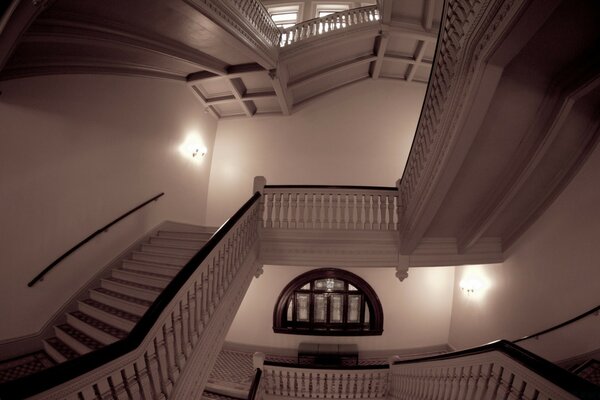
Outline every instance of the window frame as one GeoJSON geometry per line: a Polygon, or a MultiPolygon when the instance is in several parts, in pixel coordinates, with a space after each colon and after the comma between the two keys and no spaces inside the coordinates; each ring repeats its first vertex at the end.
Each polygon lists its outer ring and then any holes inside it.
{"type": "Polygon", "coordinates": [[[309,271],[298,276],[288,283],[279,295],[273,311],[273,332],[278,333],[323,336],[362,336],[383,335],[383,311],[378,296],[368,283],[358,276],[348,271],[335,268],[322,268],[309,271]],[[330,306],[331,296],[326,296],[325,322],[316,322],[314,314],[314,296],[325,293],[342,294],[342,322],[331,322],[330,316],[331,310],[330,306]],[[296,294],[309,294],[308,307],[309,318],[307,322],[297,320],[296,294]],[[360,302],[361,306],[358,323],[346,322],[349,314],[348,300],[350,295],[361,295],[360,302]],[[324,290],[314,289],[314,282],[320,279],[337,279],[344,282],[344,289],[324,290]],[[294,302],[291,322],[287,317],[290,301],[294,302]],[[367,306],[369,311],[369,322],[364,322],[367,306]],[[310,289],[300,289],[305,285],[310,283],[310,289]],[[353,286],[358,290],[350,290],[349,285],[353,286]]]}

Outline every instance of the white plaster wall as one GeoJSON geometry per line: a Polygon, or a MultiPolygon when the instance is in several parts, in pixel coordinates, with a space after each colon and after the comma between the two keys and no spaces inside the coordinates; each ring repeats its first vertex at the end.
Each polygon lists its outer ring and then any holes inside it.
{"type": "Polygon", "coordinates": [[[232,215],[251,195],[253,178],[258,175],[266,176],[268,184],[313,184],[394,186],[396,181],[401,177],[415,131],[425,92],[425,85],[404,83],[387,80],[366,80],[330,93],[303,105],[290,116],[272,117],[260,117],[221,120],[218,125],[214,159],[211,171],[207,221],[214,225],[220,224],[232,215]]]}
{"type": "Polygon", "coordinates": [[[259,278],[253,280],[225,340],[231,344],[238,344],[279,349],[297,349],[299,342],[340,343],[356,343],[360,352],[392,350],[417,348],[447,344],[453,292],[454,274],[454,267],[418,268],[409,269],[409,278],[401,282],[395,277],[395,268],[345,268],[369,283],[378,295],[384,311],[384,331],[382,336],[344,337],[331,337],[283,334],[277,334],[272,331],[273,312],[278,296],[286,285],[297,276],[312,269],[307,267],[272,266],[267,265],[259,278]]]}
{"type": "MultiPolygon", "coordinates": [[[[597,181],[600,168],[600,148],[597,148],[570,184],[556,200],[506,254],[507,258],[504,264],[457,267],[454,299],[450,332],[450,344],[459,349],[474,346],[501,338],[512,340],[542,330],[571,318],[600,304],[600,241],[600,215],[597,208],[600,203],[600,186],[597,181]],[[458,286],[462,278],[477,275],[490,286],[478,296],[465,296],[458,286]]],[[[522,342],[524,346],[551,360],[556,361],[600,348],[600,320],[595,316],[586,321],[536,341],[522,342]]]]}
{"type": "Polygon", "coordinates": [[[205,114],[185,84],[159,80],[101,76],[52,76],[10,81],[0,83],[0,250],[0,305],[1,309],[0,340],[35,333],[60,306],[97,271],[148,230],[166,219],[197,224],[204,223],[210,164],[217,122],[205,114]],[[30,289],[26,283],[54,259],[86,236],[134,206],[163,191],[165,196],[88,244],[57,267],[44,281],[30,289]],[[197,162],[180,154],[177,147],[193,132],[209,150],[205,159],[197,162]]]}

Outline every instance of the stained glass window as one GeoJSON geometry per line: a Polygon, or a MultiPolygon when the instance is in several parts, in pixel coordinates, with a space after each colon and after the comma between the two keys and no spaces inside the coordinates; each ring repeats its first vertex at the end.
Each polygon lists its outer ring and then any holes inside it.
{"type": "Polygon", "coordinates": [[[321,335],[377,335],[382,333],[383,323],[383,315],[380,303],[373,289],[361,278],[344,270],[330,268],[310,271],[301,275],[288,284],[280,296],[274,315],[274,331],[281,333],[299,333],[321,335]]]}

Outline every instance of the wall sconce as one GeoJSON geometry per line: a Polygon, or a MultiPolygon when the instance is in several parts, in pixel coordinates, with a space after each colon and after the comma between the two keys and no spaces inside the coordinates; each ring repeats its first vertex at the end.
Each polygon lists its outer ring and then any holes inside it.
{"type": "Polygon", "coordinates": [[[205,156],[207,152],[207,148],[205,147],[197,147],[199,148],[195,148],[192,153],[192,157],[194,157],[194,158],[199,155],[202,157],[204,157],[205,156]]]}
{"type": "Polygon", "coordinates": [[[468,295],[474,294],[474,293],[483,289],[483,283],[480,279],[475,277],[470,277],[472,278],[466,278],[461,281],[459,287],[460,285],[461,290],[467,294],[468,295]]]}

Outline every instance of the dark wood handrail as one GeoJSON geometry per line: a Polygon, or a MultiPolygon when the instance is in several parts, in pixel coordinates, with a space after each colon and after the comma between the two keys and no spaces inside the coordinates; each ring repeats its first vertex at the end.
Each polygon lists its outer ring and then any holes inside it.
{"type": "Polygon", "coordinates": [[[354,190],[370,190],[393,191],[397,191],[397,187],[373,186],[355,186],[333,185],[265,185],[264,188],[267,189],[331,189],[354,190]]]}
{"type": "Polygon", "coordinates": [[[600,305],[599,305],[575,317],[561,323],[548,328],[530,335],[528,335],[512,341],[512,343],[518,343],[532,338],[536,338],[540,336],[556,330],[585,318],[591,315],[600,311],[600,305]]]}
{"type": "Polygon", "coordinates": [[[39,281],[43,280],[44,275],[54,268],[58,264],[85,244],[100,234],[107,231],[112,226],[128,216],[152,202],[157,200],[164,195],[164,191],[130,210],[106,225],[91,234],[60,256],[33,278],[26,286],[31,287],[39,281]]]}
{"type": "Polygon", "coordinates": [[[597,386],[576,375],[572,374],[567,371],[527,350],[506,340],[499,340],[485,345],[469,349],[438,355],[416,359],[396,361],[393,365],[410,364],[443,360],[458,359],[468,356],[497,351],[502,353],[518,362],[530,370],[550,381],[564,390],[584,400],[595,400],[600,399],[600,387],[597,386]]]}
{"type": "Polygon", "coordinates": [[[251,386],[249,392],[247,399],[250,400],[255,400],[258,391],[258,387],[259,387],[262,374],[262,370],[260,368],[256,368],[256,370],[254,378],[251,386]]]}
{"type": "Polygon", "coordinates": [[[97,350],[31,375],[9,382],[0,385],[0,400],[6,400],[27,398],[52,388],[95,369],[136,349],[143,341],[158,319],[161,314],[196,270],[226,235],[256,202],[262,195],[257,192],[227,221],[215,232],[209,240],[190,260],[178,273],[152,304],[132,330],[127,337],[97,350]]]}

